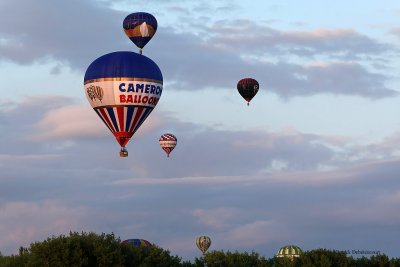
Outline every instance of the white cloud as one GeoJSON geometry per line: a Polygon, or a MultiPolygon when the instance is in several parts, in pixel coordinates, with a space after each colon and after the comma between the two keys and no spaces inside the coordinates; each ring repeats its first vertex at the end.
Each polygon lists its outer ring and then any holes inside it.
{"type": "MultiPolygon", "coordinates": [[[[37,141],[54,140],[74,140],[83,138],[86,139],[90,139],[109,136],[111,138],[109,130],[89,105],[65,105],[48,110],[34,126],[35,132],[27,137],[37,141]]],[[[135,137],[146,135],[146,133],[151,132],[165,124],[164,119],[151,114],[135,135],[135,137]]]]}
{"type": "Polygon", "coordinates": [[[32,135],[32,139],[41,141],[48,140],[59,140],[61,139],[66,140],[78,138],[93,138],[105,136],[107,132],[101,121],[90,106],[65,105],[60,107],[49,110],[36,125],[36,134],[32,135]]]}
{"type": "MultiPolygon", "coordinates": [[[[229,231],[224,235],[224,240],[225,246],[233,247],[232,246],[234,243],[236,247],[246,248],[247,247],[252,247],[263,244],[267,244],[273,241],[279,240],[283,240],[288,236],[285,232],[285,227],[279,225],[272,221],[260,220],[240,225],[229,231]]],[[[222,236],[219,237],[222,238],[222,236]]]]}
{"type": "MultiPolygon", "coordinates": [[[[221,88],[230,88],[230,81],[240,78],[243,72],[251,73],[256,77],[261,77],[259,81],[264,84],[268,84],[271,91],[286,99],[296,96],[310,96],[323,93],[359,96],[374,99],[396,96],[397,92],[387,87],[386,82],[391,78],[385,73],[379,73],[380,68],[373,68],[374,64],[365,64],[364,59],[390,67],[390,59],[383,54],[396,50],[391,45],[381,43],[352,29],[321,28],[309,31],[287,31],[272,28],[261,23],[249,20],[220,20],[215,25],[192,25],[188,23],[178,29],[171,27],[160,25],[153,42],[146,50],[161,67],[167,82],[175,85],[170,88],[185,90],[203,89],[208,87],[221,88]],[[316,57],[330,65],[324,68],[307,66],[307,61],[314,61],[316,57]],[[274,64],[264,60],[273,58],[274,64]],[[340,64],[335,61],[344,62],[340,64]]],[[[111,51],[131,49],[131,44],[121,31],[121,23],[127,12],[118,11],[96,1],[87,1],[83,2],[75,0],[55,5],[52,1],[27,2],[23,12],[15,1],[6,1],[0,13],[4,22],[0,29],[0,40],[11,40],[20,44],[16,46],[8,41],[0,42],[0,51],[3,59],[26,64],[30,64],[42,60],[56,61],[57,65],[64,64],[82,72],[96,57],[111,51]],[[22,24],[19,17],[36,22],[31,25],[22,24]],[[71,49],[75,45],[76,40],[80,40],[79,49],[71,49]],[[75,13],[75,19],[71,21],[67,14],[75,13]],[[102,19],[87,19],[87,14],[94,16],[102,19]],[[88,34],[88,30],[95,33],[97,28],[102,34],[88,34]],[[65,24],[57,23],[60,21],[69,21],[65,24]],[[48,25],[57,25],[56,30],[48,25]],[[12,29],[4,25],[13,25],[12,29]],[[21,14],[17,18],[14,13],[21,14]]]]}
{"type": "Polygon", "coordinates": [[[198,209],[195,210],[191,213],[196,217],[197,217],[201,223],[216,230],[225,228],[227,226],[231,224],[232,219],[236,216],[240,216],[240,211],[239,211],[234,208],[229,208],[221,207],[219,208],[210,210],[198,209]]]}
{"type": "MultiPolygon", "coordinates": [[[[10,249],[22,246],[28,246],[33,240],[40,241],[53,235],[62,234],[66,234],[70,231],[76,229],[82,229],[82,222],[88,215],[88,210],[83,207],[70,208],[49,200],[36,203],[28,202],[9,202],[0,206],[0,234],[2,237],[0,241],[0,250],[10,252],[10,249]]],[[[17,254],[17,251],[12,252],[17,254]]]]}

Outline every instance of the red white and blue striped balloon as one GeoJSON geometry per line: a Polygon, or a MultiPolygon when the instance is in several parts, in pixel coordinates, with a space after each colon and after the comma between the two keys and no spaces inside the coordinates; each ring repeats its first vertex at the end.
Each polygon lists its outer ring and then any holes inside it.
{"type": "Polygon", "coordinates": [[[91,63],[85,74],[84,83],[84,89],[88,100],[94,110],[112,133],[121,147],[121,151],[125,151],[125,146],[133,135],[143,123],[157,104],[161,96],[163,87],[163,79],[162,74],[158,66],[150,59],[142,55],[132,52],[123,51],[106,54],[100,57],[91,63]]]}
{"type": "Polygon", "coordinates": [[[175,147],[177,144],[177,140],[176,136],[170,133],[165,133],[167,134],[164,134],[160,137],[159,142],[162,149],[166,152],[168,158],[171,152],[175,147]]]}

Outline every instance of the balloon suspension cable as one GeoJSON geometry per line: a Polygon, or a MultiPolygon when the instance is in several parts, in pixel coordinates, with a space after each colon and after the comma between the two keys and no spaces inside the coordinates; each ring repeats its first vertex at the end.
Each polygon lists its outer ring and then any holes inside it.
{"type": "Polygon", "coordinates": [[[249,106],[249,102],[247,102],[247,106],[249,106]]]}
{"type": "Polygon", "coordinates": [[[140,47],[139,52],[142,56],[142,48],[141,49],[140,47]]]}

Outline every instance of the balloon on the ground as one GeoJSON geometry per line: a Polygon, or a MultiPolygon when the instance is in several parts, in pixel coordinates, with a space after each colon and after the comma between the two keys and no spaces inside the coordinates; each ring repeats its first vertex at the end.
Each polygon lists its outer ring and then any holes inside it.
{"type": "Polygon", "coordinates": [[[259,84],[256,79],[250,78],[243,78],[245,79],[241,79],[237,84],[237,89],[240,95],[247,101],[247,105],[249,105],[249,104],[252,99],[257,93],[259,89],[259,84]]]}
{"type": "Polygon", "coordinates": [[[289,258],[300,257],[303,253],[303,252],[300,247],[293,245],[288,245],[281,248],[280,248],[276,255],[276,257],[285,257],[289,258]]]}
{"type": "Polygon", "coordinates": [[[196,244],[200,251],[204,254],[208,249],[211,245],[211,239],[207,236],[200,236],[196,238],[196,244]]]}
{"type": "Polygon", "coordinates": [[[153,246],[149,241],[142,239],[128,239],[121,242],[123,244],[129,244],[135,247],[140,247],[151,248],[153,246]]]}
{"type": "Polygon", "coordinates": [[[129,155],[125,147],[130,139],[143,123],[157,104],[161,96],[163,88],[163,77],[160,69],[151,59],[137,53],[125,51],[120,51],[107,54],[100,57],[93,61],[86,71],[84,79],[84,89],[88,100],[93,109],[113,134],[121,147],[120,156],[125,157],[129,155]]]}
{"type": "Polygon", "coordinates": [[[171,152],[175,147],[177,144],[177,140],[176,136],[170,133],[165,133],[167,134],[164,134],[160,137],[159,142],[162,149],[166,152],[168,158],[171,152]]]}
{"type": "Polygon", "coordinates": [[[138,12],[127,15],[123,22],[123,28],[125,33],[134,44],[140,49],[140,53],[144,46],[148,43],[155,33],[157,29],[157,22],[156,18],[152,15],[148,13],[144,12],[138,12]]]}

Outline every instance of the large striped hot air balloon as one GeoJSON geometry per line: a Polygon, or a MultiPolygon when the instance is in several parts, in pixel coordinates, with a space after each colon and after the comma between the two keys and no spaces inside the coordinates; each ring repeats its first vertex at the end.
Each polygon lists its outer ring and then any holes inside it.
{"type": "Polygon", "coordinates": [[[245,79],[241,79],[237,84],[237,89],[240,95],[247,101],[247,105],[249,105],[249,104],[252,99],[257,93],[259,89],[259,84],[256,79],[250,78],[243,78],[245,79]]]}
{"type": "Polygon", "coordinates": [[[162,149],[166,152],[168,158],[171,152],[175,147],[177,144],[177,140],[176,136],[170,133],[165,133],[167,134],[164,134],[160,137],[159,142],[162,149]]]}
{"type": "Polygon", "coordinates": [[[144,46],[148,43],[155,33],[157,29],[157,22],[156,18],[152,15],[148,13],[144,12],[138,12],[127,15],[123,22],[123,28],[125,33],[132,42],[139,48],[141,53],[144,46]]]}
{"type": "Polygon", "coordinates": [[[125,157],[129,155],[125,147],[133,135],[139,128],[149,115],[157,104],[161,96],[163,88],[163,79],[162,74],[158,66],[150,59],[137,53],[125,51],[108,53],[100,57],[91,63],[85,74],[84,81],[84,89],[89,102],[97,114],[113,134],[121,147],[120,156],[125,157]]]}

